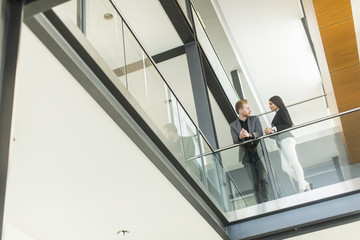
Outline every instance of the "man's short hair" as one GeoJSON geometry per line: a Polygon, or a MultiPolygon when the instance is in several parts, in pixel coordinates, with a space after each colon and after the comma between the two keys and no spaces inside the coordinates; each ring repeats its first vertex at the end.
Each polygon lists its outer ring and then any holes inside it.
{"type": "Polygon", "coordinates": [[[240,109],[243,109],[244,105],[248,103],[248,100],[246,99],[242,99],[238,101],[237,101],[235,105],[236,113],[238,114],[240,109]]]}

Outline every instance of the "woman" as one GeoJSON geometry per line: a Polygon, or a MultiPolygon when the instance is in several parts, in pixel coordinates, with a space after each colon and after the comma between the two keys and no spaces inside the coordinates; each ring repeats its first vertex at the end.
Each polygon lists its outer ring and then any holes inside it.
{"type": "MultiPolygon", "coordinates": [[[[294,179],[298,182],[299,192],[307,191],[312,189],[311,184],[304,180],[304,173],[302,168],[299,162],[295,147],[296,144],[295,139],[290,132],[286,132],[281,134],[277,135],[278,145],[280,149],[281,157],[281,162],[282,170],[290,175],[294,179]]],[[[276,113],[272,121],[272,128],[265,128],[265,134],[269,135],[269,134],[283,130],[292,127],[293,123],[287,109],[282,100],[279,96],[274,96],[269,99],[269,108],[276,113]]]]}

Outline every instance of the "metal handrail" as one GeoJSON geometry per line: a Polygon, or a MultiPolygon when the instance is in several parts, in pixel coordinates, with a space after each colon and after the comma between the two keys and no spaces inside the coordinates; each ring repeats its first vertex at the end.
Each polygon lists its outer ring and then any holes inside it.
{"type": "MultiPolygon", "coordinates": [[[[178,103],[182,108],[182,109],[187,115],[190,120],[193,124],[197,131],[201,136],[203,141],[207,144],[211,151],[214,152],[213,148],[205,136],[202,132],[194,122],[193,120],[182,105],[178,98],[176,96],[174,92],[166,81],[164,77],[159,70],[155,62],[151,56],[143,46],[138,37],[130,26],[130,25],[125,18],[114,1],[113,0],[109,0],[110,4],[111,3],[115,10],[121,18],[142,49],[145,53],[152,64],[162,79],[173,95],[176,99],[178,103]]],[[[228,176],[234,184],[234,185],[238,192],[242,195],[241,191],[238,188],[231,176],[228,173],[228,176]]],[[[221,161],[218,161],[226,171],[227,173],[227,171],[222,164],[221,161]]]]}
{"type": "MultiPolygon", "coordinates": [[[[286,105],[287,108],[302,104],[303,103],[311,101],[319,98],[327,96],[325,95],[327,94],[324,94],[320,95],[316,97],[310,98],[296,103],[288,105],[287,107],[286,105]]],[[[265,112],[258,115],[256,116],[260,116],[268,114],[272,112],[273,111],[267,111],[269,112],[265,112]]]]}
{"type": "Polygon", "coordinates": [[[127,27],[138,43],[141,48],[145,53],[152,64],[164,82],[175,98],[180,106],[181,106],[183,111],[184,111],[199,133],[212,151],[214,151],[213,147],[211,145],[207,139],[204,134],[198,127],[190,116],[177,97],[172,89],[167,82],[164,77],[161,73],[152,57],[148,52],[143,46],[144,46],[139,39],[139,38],[135,33],[135,32],[131,27],[130,25],[121,12],[114,0],[109,0],[109,1],[112,5],[127,27]]]}
{"type": "Polygon", "coordinates": [[[358,107],[350,110],[324,117],[314,120],[288,128],[284,130],[270,134],[271,135],[266,135],[258,137],[258,138],[245,141],[239,144],[235,144],[220,148],[214,151],[214,153],[216,153],[229,149],[236,147],[252,142],[271,137],[277,135],[294,130],[300,128],[301,128],[331,119],[344,115],[352,113],[358,111],[360,111],[360,107],[358,107]]]}

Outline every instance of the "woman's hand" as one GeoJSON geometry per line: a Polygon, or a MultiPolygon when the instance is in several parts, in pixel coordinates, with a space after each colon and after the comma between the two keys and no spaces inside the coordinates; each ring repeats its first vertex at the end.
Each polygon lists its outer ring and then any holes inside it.
{"type": "Polygon", "coordinates": [[[265,129],[265,134],[269,135],[270,134],[273,132],[273,129],[268,127],[268,128],[265,129]]]}

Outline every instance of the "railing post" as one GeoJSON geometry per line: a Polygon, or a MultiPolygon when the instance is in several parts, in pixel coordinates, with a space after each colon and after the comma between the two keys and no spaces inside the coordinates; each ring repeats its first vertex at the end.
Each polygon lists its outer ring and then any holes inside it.
{"type": "Polygon", "coordinates": [[[260,140],[261,148],[263,153],[266,167],[267,170],[270,183],[270,186],[273,192],[275,199],[279,198],[279,196],[278,192],[276,188],[275,179],[272,170],[271,166],[270,161],[267,150],[266,151],[266,146],[263,138],[261,139],[260,140]]]}

